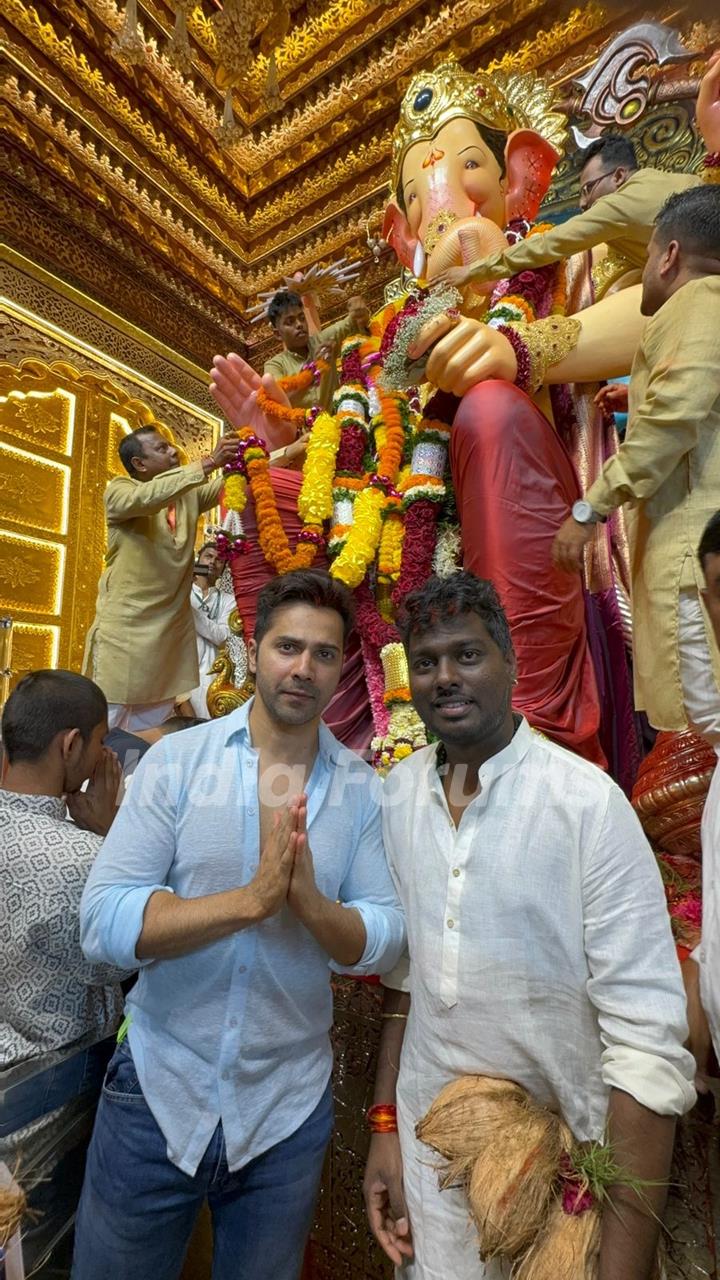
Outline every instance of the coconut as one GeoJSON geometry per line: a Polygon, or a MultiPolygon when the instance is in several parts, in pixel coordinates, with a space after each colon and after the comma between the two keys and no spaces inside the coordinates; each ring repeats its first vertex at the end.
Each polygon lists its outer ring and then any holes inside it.
{"type": "Polygon", "coordinates": [[[473,1165],[468,1184],[468,1201],[478,1231],[481,1258],[486,1261],[496,1257],[514,1259],[528,1249],[543,1227],[556,1179],[561,1152],[561,1124],[558,1117],[528,1101],[525,1105],[512,1102],[496,1106],[503,1118],[493,1138],[484,1144],[473,1165]]]}
{"type": "Polygon", "coordinates": [[[561,1200],[557,1198],[547,1218],[545,1228],[513,1274],[513,1280],[596,1280],[599,1253],[601,1214],[599,1208],[593,1207],[579,1214],[569,1214],[564,1211],[561,1200]]]}
{"type": "Polygon", "coordinates": [[[26,1209],[26,1199],[24,1191],[13,1181],[9,1186],[0,1187],[0,1246],[5,1246],[14,1234],[20,1224],[26,1209]]]}
{"type": "Polygon", "coordinates": [[[441,1091],[422,1120],[416,1126],[417,1137],[435,1150],[446,1159],[452,1161],[476,1157],[489,1137],[493,1137],[502,1118],[497,1104],[523,1103],[527,1095],[520,1086],[510,1081],[481,1076],[464,1076],[452,1082],[441,1091]]]}

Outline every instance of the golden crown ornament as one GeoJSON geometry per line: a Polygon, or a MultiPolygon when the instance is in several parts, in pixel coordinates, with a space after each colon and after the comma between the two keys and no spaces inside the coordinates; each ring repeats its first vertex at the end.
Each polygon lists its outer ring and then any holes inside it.
{"type": "Polygon", "coordinates": [[[563,114],[553,109],[553,91],[545,79],[533,72],[468,72],[452,59],[431,70],[415,75],[402,101],[399,120],[393,135],[392,171],[392,189],[397,192],[400,184],[402,165],[408,150],[418,142],[431,141],[445,124],[456,118],[469,118],[477,123],[508,134],[517,129],[533,129],[554,146],[561,156],[567,139],[567,121],[563,114]]]}

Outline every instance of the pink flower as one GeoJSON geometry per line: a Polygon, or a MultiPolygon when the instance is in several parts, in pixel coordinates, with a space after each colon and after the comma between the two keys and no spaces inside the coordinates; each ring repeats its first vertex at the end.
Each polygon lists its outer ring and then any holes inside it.
{"type": "Polygon", "coordinates": [[[677,918],[682,920],[695,927],[700,928],[702,924],[702,904],[698,894],[692,893],[677,903],[672,909],[671,914],[677,918]]]}
{"type": "Polygon", "coordinates": [[[563,1186],[562,1197],[562,1209],[567,1214],[577,1216],[594,1207],[594,1199],[589,1189],[583,1189],[579,1183],[568,1182],[563,1186]]]}

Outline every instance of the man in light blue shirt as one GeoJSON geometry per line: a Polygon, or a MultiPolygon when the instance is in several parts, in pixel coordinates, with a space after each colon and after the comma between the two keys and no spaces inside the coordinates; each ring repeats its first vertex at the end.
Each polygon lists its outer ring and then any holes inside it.
{"type": "Polygon", "coordinates": [[[76,1235],[73,1280],[177,1280],[198,1210],[207,1196],[214,1221],[214,1280],[294,1280],[298,1276],[332,1121],[330,1029],[332,1006],[328,971],[386,972],[404,947],[404,921],[385,861],[379,810],[379,782],[366,764],[341,745],[319,719],[339,683],[345,638],[352,621],[351,596],[322,571],[303,571],[273,579],[259,595],[255,638],[248,647],[257,687],[253,701],[227,717],[162,740],[145,756],[86,886],[81,909],[82,944],[87,956],[130,967],[140,964],[139,980],[128,998],[129,1036],[110,1062],[89,1154],[76,1235]]]}

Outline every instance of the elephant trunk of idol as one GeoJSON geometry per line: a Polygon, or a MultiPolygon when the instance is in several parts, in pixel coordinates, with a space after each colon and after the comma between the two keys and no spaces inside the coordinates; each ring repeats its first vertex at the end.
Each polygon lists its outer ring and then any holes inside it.
{"type": "MultiPolygon", "coordinates": [[[[452,266],[465,265],[506,249],[508,244],[505,235],[495,222],[477,215],[453,220],[442,232],[433,245],[425,267],[425,278],[430,282],[442,271],[452,266]]],[[[486,287],[481,285],[480,290],[484,291],[486,287]]]]}

